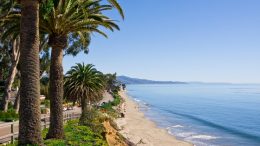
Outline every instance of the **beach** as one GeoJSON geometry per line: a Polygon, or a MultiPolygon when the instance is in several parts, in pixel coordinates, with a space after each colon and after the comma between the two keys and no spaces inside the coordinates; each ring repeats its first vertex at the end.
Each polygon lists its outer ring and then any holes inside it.
{"type": "Polygon", "coordinates": [[[138,106],[138,104],[128,97],[126,91],[121,91],[120,94],[121,96],[125,101],[122,106],[122,109],[125,114],[125,116],[126,117],[117,119],[116,122],[120,130],[119,133],[121,134],[130,141],[136,145],[149,146],[192,146],[193,144],[179,140],[178,140],[173,136],[169,134],[168,133],[165,129],[158,128],[155,123],[151,121],[144,117],[144,113],[140,112],[138,106]]]}

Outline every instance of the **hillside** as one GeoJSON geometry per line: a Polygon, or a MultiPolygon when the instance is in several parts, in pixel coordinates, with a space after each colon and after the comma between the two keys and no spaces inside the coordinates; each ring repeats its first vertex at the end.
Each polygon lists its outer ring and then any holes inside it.
{"type": "Polygon", "coordinates": [[[144,79],[134,78],[129,77],[125,76],[118,76],[117,79],[119,81],[122,83],[127,84],[187,84],[186,82],[170,81],[157,81],[144,79]]]}

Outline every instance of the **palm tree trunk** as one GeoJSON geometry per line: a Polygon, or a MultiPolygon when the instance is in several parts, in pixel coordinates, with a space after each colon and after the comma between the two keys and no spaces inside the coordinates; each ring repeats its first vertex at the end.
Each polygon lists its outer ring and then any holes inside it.
{"type": "Polygon", "coordinates": [[[50,37],[49,43],[52,48],[51,56],[50,77],[50,92],[49,90],[50,98],[50,113],[51,111],[50,118],[50,127],[46,138],[49,139],[63,139],[64,137],[63,122],[63,68],[62,64],[63,58],[63,50],[66,46],[66,38],[68,37],[64,36],[60,37],[54,36],[55,37],[50,37]]]}
{"type": "Polygon", "coordinates": [[[19,61],[20,55],[19,44],[20,40],[18,39],[16,39],[13,43],[13,45],[11,57],[11,67],[9,71],[8,77],[5,84],[5,88],[3,101],[3,105],[2,110],[6,112],[8,109],[8,104],[11,97],[12,84],[13,84],[15,77],[17,73],[17,66],[19,61]]]}
{"type": "Polygon", "coordinates": [[[39,0],[20,0],[22,8],[21,17],[21,24],[20,28],[21,44],[20,46],[21,52],[20,60],[21,64],[21,77],[20,100],[19,121],[19,128],[18,145],[42,145],[41,128],[41,124],[40,101],[40,93],[39,70],[39,0]]]}
{"type": "Polygon", "coordinates": [[[89,109],[88,108],[88,102],[87,98],[83,97],[81,99],[81,107],[82,111],[81,116],[79,121],[80,125],[84,125],[84,124],[86,121],[88,117],[87,117],[89,109]]]}

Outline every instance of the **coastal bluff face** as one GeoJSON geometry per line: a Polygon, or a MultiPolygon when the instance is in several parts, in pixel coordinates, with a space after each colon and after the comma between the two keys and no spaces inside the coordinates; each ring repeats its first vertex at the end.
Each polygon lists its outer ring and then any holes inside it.
{"type": "Polygon", "coordinates": [[[125,76],[117,76],[117,80],[124,84],[187,84],[186,82],[170,81],[157,81],[144,79],[134,78],[129,77],[125,76]]]}

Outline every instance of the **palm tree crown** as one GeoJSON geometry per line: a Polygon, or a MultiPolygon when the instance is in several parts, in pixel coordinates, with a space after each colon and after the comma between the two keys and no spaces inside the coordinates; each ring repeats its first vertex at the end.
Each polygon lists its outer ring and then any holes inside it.
{"type": "Polygon", "coordinates": [[[75,98],[85,98],[89,101],[87,102],[93,102],[98,100],[100,91],[103,91],[104,87],[104,83],[102,75],[102,73],[96,70],[92,64],[87,64],[86,66],[83,62],[83,64],[76,64],[78,65],[72,67],[71,70],[68,71],[65,77],[65,94],[68,96],[72,96],[75,98]]]}
{"type": "Polygon", "coordinates": [[[103,92],[105,87],[104,88],[103,74],[95,69],[93,65],[89,64],[85,65],[84,63],[82,64],[76,64],[78,65],[72,67],[67,73],[65,79],[65,93],[69,98],[73,97],[78,99],[81,101],[82,113],[80,119],[80,124],[84,124],[86,120],[88,117],[87,115],[91,108],[91,103],[98,101],[100,98],[103,92]]]}

